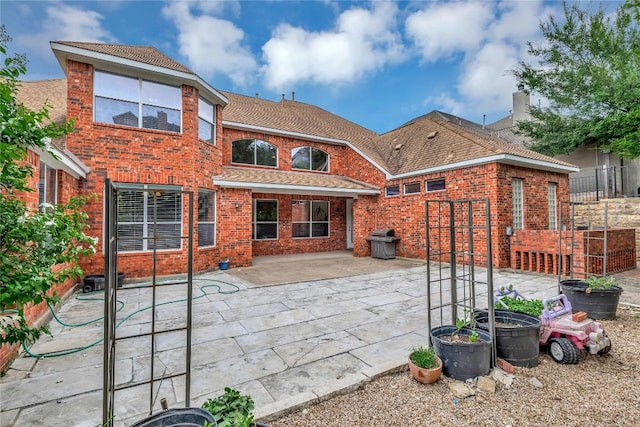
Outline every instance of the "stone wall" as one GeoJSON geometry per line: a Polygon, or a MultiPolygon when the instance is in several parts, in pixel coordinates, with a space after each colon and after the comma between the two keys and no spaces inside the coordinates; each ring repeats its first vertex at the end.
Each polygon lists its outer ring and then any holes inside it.
{"type": "MultiPolygon", "coordinates": [[[[597,202],[576,204],[574,208],[574,223],[576,227],[600,228],[605,225],[605,209],[607,212],[607,222],[609,228],[635,228],[636,249],[640,244],[640,198],[620,198],[618,199],[608,199],[597,202]]],[[[636,250],[637,261],[640,261],[640,251],[636,250]]]]}

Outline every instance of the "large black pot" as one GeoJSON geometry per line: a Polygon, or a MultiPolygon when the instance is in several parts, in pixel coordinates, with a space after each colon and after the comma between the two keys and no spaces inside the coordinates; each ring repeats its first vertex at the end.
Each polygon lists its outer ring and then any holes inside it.
{"type": "Polygon", "coordinates": [[[585,311],[588,317],[597,320],[610,320],[615,318],[616,313],[622,288],[615,286],[608,289],[596,289],[590,288],[586,282],[579,280],[565,280],[560,282],[563,295],[565,294],[572,307],[572,312],[585,311]]]}
{"type": "Polygon", "coordinates": [[[169,409],[156,414],[135,423],[130,427],[192,427],[203,426],[205,422],[211,423],[214,427],[217,425],[212,415],[207,410],[200,408],[179,408],[175,409],[169,409]]]}
{"type": "MultiPolygon", "coordinates": [[[[528,314],[515,312],[507,310],[495,310],[495,318],[496,328],[495,333],[497,356],[504,359],[515,366],[531,368],[537,366],[539,362],[539,350],[540,330],[541,322],[540,318],[528,314]]],[[[488,311],[476,312],[476,318],[477,326],[482,329],[488,330],[489,326],[488,311]]]]}
{"type": "MultiPolygon", "coordinates": [[[[83,292],[85,293],[92,292],[104,289],[104,285],[105,279],[104,275],[86,275],[83,281],[83,292]]],[[[117,272],[117,287],[120,288],[123,286],[125,277],[125,272],[117,272]]]]}
{"type": "Polygon", "coordinates": [[[487,332],[477,328],[478,340],[472,343],[468,342],[450,341],[445,337],[451,337],[457,330],[459,335],[467,336],[471,336],[473,330],[469,328],[462,328],[458,330],[457,326],[449,325],[432,328],[431,333],[431,339],[435,353],[439,356],[443,363],[443,374],[454,379],[463,381],[472,378],[488,374],[491,368],[492,350],[492,336],[487,332]]]}

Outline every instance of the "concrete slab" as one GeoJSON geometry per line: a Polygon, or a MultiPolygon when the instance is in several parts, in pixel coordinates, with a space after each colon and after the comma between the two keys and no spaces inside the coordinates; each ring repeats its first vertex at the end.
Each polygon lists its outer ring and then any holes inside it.
{"type": "MultiPolygon", "coordinates": [[[[353,389],[377,376],[404,369],[409,350],[427,341],[426,270],[424,263],[412,261],[397,269],[398,262],[354,259],[349,253],[329,254],[330,261],[314,264],[313,255],[273,258],[271,267],[260,271],[272,283],[284,270],[287,280],[301,280],[300,265],[311,278],[305,282],[266,286],[244,281],[233,270],[211,272],[197,276],[193,307],[191,404],[198,407],[206,398],[219,396],[227,385],[254,397],[257,418],[270,416],[353,389]],[[349,264],[356,265],[346,277],[324,278],[325,270],[349,264]]],[[[93,426],[102,424],[102,347],[98,345],[84,351],[48,359],[18,358],[0,382],[0,426],[40,425],[44,418],[50,426],[93,426]]],[[[159,397],[165,397],[173,408],[184,405],[186,378],[176,377],[154,382],[153,392],[149,385],[137,386],[116,392],[116,426],[128,425],[147,416],[151,399],[154,411],[159,410],[159,397]]],[[[102,302],[69,299],[59,312],[76,323],[98,318],[97,323],[86,327],[53,326],[54,338],[42,338],[33,348],[43,351],[72,349],[89,338],[83,331],[91,331],[91,338],[98,338],[101,330],[102,302]]],[[[151,336],[118,341],[116,348],[116,381],[122,385],[150,377],[151,336]]],[[[117,317],[125,322],[117,330],[118,337],[149,332],[151,327],[150,290],[130,287],[119,292],[126,304],[117,317]]],[[[159,376],[180,372],[186,353],[184,332],[156,335],[155,373],[159,376]]],[[[512,284],[522,293],[531,297],[547,297],[557,293],[557,277],[537,274],[494,271],[495,286],[512,284]]],[[[170,302],[172,298],[183,298],[184,292],[168,287],[161,290],[162,301],[167,302],[156,313],[157,326],[167,328],[185,323],[186,305],[182,302],[170,302]]],[[[437,282],[443,285],[443,292],[432,292],[434,303],[449,297],[448,283],[450,271],[446,266],[438,270],[437,282]]],[[[478,304],[487,303],[487,291],[480,288],[478,304]]],[[[267,260],[257,259],[256,267],[270,265],[267,260]]],[[[450,309],[444,308],[443,319],[450,319],[450,309]]],[[[476,269],[477,277],[482,277],[484,270],[476,269]]],[[[640,286],[640,279],[626,286],[640,286]]],[[[624,291],[620,303],[626,303],[624,291]]]]}

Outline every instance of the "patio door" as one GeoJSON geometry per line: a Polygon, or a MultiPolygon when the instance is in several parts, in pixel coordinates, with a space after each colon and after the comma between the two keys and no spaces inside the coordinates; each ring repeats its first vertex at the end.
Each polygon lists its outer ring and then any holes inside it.
{"type": "Polygon", "coordinates": [[[353,226],[353,200],[349,198],[346,202],[346,249],[353,249],[353,239],[354,235],[353,226]]]}

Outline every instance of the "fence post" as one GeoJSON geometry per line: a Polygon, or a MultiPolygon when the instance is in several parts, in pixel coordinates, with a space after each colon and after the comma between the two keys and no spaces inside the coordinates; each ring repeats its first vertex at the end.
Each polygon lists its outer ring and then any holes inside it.
{"type": "Polygon", "coordinates": [[[596,197],[596,201],[599,201],[599,179],[598,181],[599,170],[597,167],[594,171],[595,175],[595,183],[596,197]]]}

